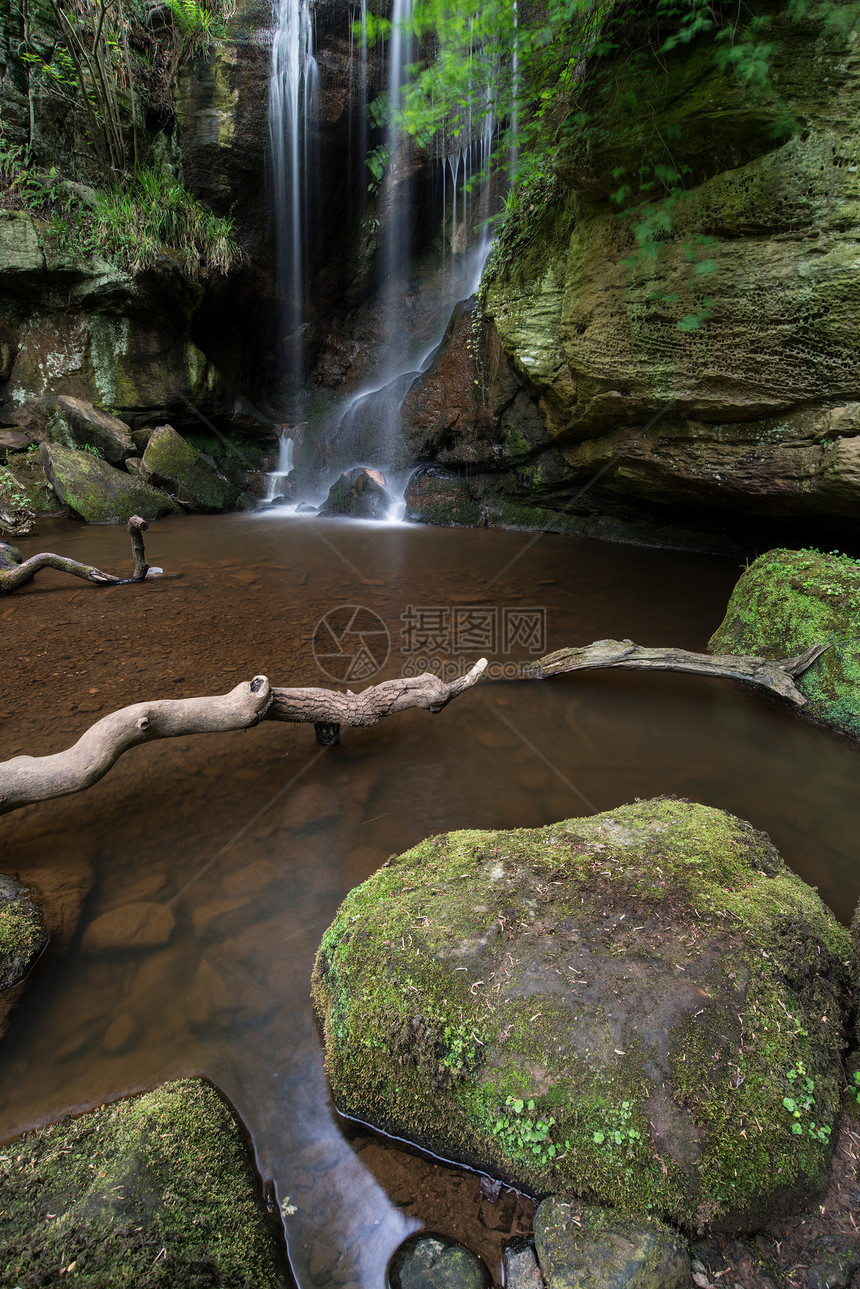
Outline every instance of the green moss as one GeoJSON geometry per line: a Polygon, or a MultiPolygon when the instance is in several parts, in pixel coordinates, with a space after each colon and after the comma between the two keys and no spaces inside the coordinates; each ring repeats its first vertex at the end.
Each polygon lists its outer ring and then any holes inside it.
{"type": "Polygon", "coordinates": [[[777,659],[795,656],[815,644],[828,643],[828,651],[798,678],[797,685],[808,700],[810,715],[860,737],[860,650],[856,625],[860,611],[860,562],[835,553],[826,554],[813,550],[773,550],[759,557],[743,574],[731,596],[725,618],[709,643],[711,653],[748,654],[777,659]]]}
{"type": "Polygon", "coordinates": [[[61,1271],[74,1272],[74,1283],[100,1289],[131,1285],[200,1287],[222,1285],[252,1289],[284,1285],[275,1238],[267,1222],[259,1190],[238,1125],[215,1089],[199,1080],[183,1080],[77,1118],[48,1126],[9,1145],[0,1160],[3,1184],[0,1208],[0,1280],[6,1284],[52,1283],[61,1271]]]}
{"type": "Polygon", "coordinates": [[[214,511],[222,509],[228,504],[232,490],[205,459],[170,426],[159,426],[150,437],[143,454],[143,462],[146,469],[161,485],[178,494],[193,510],[214,511]]]}
{"type": "Polygon", "coordinates": [[[45,946],[48,938],[37,909],[29,897],[27,891],[11,878],[0,875],[0,991],[10,988],[23,979],[45,946]]]}
{"type": "Polygon", "coordinates": [[[850,941],[812,890],[787,870],[765,836],[721,811],[663,799],[534,830],[454,833],[430,839],[393,861],[347,897],[320,945],[312,987],[325,1034],[327,1069],[340,1109],[539,1191],[566,1189],[628,1212],[653,1210],[691,1228],[730,1214],[736,1223],[815,1190],[827,1175],[828,1142],[794,1132],[784,1105],[788,1072],[802,1064],[816,1083],[810,1122],[830,1127],[840,1104],[838,1073],[850,941]]]}

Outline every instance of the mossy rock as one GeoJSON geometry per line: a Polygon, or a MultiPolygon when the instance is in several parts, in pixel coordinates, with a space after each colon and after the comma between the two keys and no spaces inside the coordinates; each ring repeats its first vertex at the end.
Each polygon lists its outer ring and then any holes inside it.
{"type": "Polygon", "coordinates": [[[62,1270],[78,1285],[104,1289],[130,1285],[203,1287],[228,1285],[233,1289],[263,1289],[286,1285],[277,1242],[269,1222],[240,1127],[216,1089],[198,1079],[169,1083],[151,1092],[30,1133],[5,1152],[0,1163],[3,1191],[0,1219],[0,1284],[51,1284],[62,1270]]]}
{"type": "Polygon", "coordinates": [[[65,395],[57,395],[35,400],[35,406],[45,419],[46,430],[51,441],[67,447],[84,449],[88,446],[109,463],[118,465],[135,451],[128,426],[122,421],[87,401],[65,395]]]}
{"type": "Polygon", "coordinates": [[[457,526],[474,527],[480,523],[480,507],[471,494],[467,480],[432,466],[417,470],[409,480],[405,494],[406,507],[405,518],[408,522],[426,523],[441,526],[457,526]]]}
{"type": "Polygon", "coordinates": [[[831,647],[796,682],[808,701],[810,715],[860,738],[860,645],[856,625],[860,608],[860,562],[838,554],[826,554],[813,550],[777,550],[759,556],[740,578],[731,596],[724,620],[707,645],[712,653],[745,654],[781,659],[799,654],[813,645],[826,642],[831,647]]]}
{"type": "Polygon", "coordinates": [[[0,991],[4,991],[19,983],[26,975],[46,945],[48,937],[38,910],[27,889],[13,878],[0,873],[0,991]]]}
{"type": "Polygon", "coordinates": [[[503,832],[464,831],[431,838],[386,865],[347,897],[320,944],[312,985],[335,1102],[342,1112],[532,1190],[585,1196],[626,1213],[651,1212],[687,1228],[748,1229],[820,1192],[829,1173],[831,1129],[839,1110],[847,989],[853,954],[851,940],[814,891],[788,870],[766,836],[723,811],[672,799],[658,799],[538,829],[503,832]]]}
{"type": "Polygon", "coordinates": [[[188,443],[169,425],[161,425],[154,430],[147,441],[143,456],[143,467],[153,482],[174,494],[194,511],[210,512],[223,510],[235,501],[236,491],[197,450],[188,443]]]}
{"type": "Polygon", "coordinates": [[[677,1232],[658,1220],[625,1216],[609,1210],[580,1205],[570,1205],[550,1196],[539,1205],[535,1219],[535,1240],[542,1276],[548,1289],[689,1289],[691,1282],[691,1264],[686,1244],[677,1232]]]}
{"type": "Polygon", "coordinates": [[[134,514],[150,521],[175,511],[178,507],[165,493],[117,469],[93,454],[53,444],[41,444],[40,455],[45,474],[61,502],[87,523],[125,522],[134,514]]]}

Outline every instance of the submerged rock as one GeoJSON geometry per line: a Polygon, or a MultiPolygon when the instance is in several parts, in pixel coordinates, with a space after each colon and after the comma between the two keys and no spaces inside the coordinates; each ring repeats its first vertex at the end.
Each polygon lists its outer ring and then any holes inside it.
{"type": "Polygon", "coordinates": [[[107,1289],[134,1284],[157,1286],[228,1285],[233,1289],[279,1289],[287,1284],[275,1236],[267,1220],[261,1193],[240,1127],[216,1089],[200,1080],[182,1080],[26,1135],[19,1150],[7,1151],[0,1163],[4,1199],[0,1222],[0,1283],[42,1285],[62,1271],[70,1279],[107,1289]]]}
{"type": "Polygon", "coordinates": [[[48,937],[39,912],[26,887],[10,876],[0,874],[0,992],[10,989],[24,978],[46,945],[48,937]]]}
{"type": "Polygon", "coordinates": [[[154,430],[147,441],[142,460],[143,468],[155,484],[176,495],[194,511],[219,511],[232,504],[236,496],[236,490],[220,476],[212,464],[169,425],[161,425],[154,430]]]}
{"type": "Polygon", "coordinates": [[[830,1134],[840,1104],[840,1064],[851,942],[813,890],[787,869],[766,836],[725,812],[672,799],[659,799],[534,830],[452,833],[429,839],[388,864],[348,896],[320,945],[313,976],[314,1001],[324,1030],[327,1070],[339,1110],[533,1190],[584,1194],[622,1212],[654,1212],[688,1228],[746,1229],[818,1192],[827,1178],[830,1134]]]}
{"type": "Polygon", "coordinates": [[[860,606],[860,562],[844,556],[808,550],[773,550],[757,558],[736,583],[723,621],[707,645],[711,653],[748,654],[776,660],[794,656],[817,644],[828,643],[830,647],[795,683],[809,701],[809,714],[860,738],[860,655],[857,643],[857,617],[860,606]]]}
{"type": "Polygon", "coordinates": [[[491,1289],[492,1279],[480,1258],[462,1245],[447,1237],[423,1231],[408,1237],[395,1252],[389,1265],[386,1289],[491,1289]]]}
{"type": "Polygon", "coordinates": [[[90,523],[105,523],[126,521],[136,514],[149,521],[177,510],[176,504],[163,492],[115,468],[95,455],[54,444],[43,443],[40,452],[44,472],[59,500],[75,514],[90,523]]]}
{"type": "Polygon", "coordinates": [[[327,499],[319,509],[318,514],[326,516],[348,516],[353,518],[374,519],[385,518],[391,504],[391,498],[385,487],[385,477],[380,471],[358,467],[342,474],[330,488],[327,499]]]}
{"type": "Polygon", "coordinates": [[[540,1204],[535,1221],[535,1239],[541,1270],[548,1289],[689,1289],[691,1273],[690,1259],[685,1243],[677,1233],[659,1221],[632,1219],[607,1210],[584,1206],[573,1206],[551,1197],[540,1204]]]}
{"type": "Polygon", "coordinates": [[[84,934],[82,946],[85,952],[96,953],[118,950],[141,950],[165,944],[169,941],[175,926],[175,917],[169,905],[147,901],[140,901],[121,906],[102,914],[88,925],[84,934]]]}

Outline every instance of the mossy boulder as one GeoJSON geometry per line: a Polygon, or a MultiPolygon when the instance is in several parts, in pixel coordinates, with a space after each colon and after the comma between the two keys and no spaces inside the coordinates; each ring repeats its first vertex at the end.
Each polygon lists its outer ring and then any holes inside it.
{"type": "Polygon", "coordinates": [[[65,395],[57,395],[34,400],[34,411],[44,422],[49,439],[70,448],[93,448],[108,462],[118,465],[135,451],[128,426],[122,421],[85,400],[65,395]]]}
{"type": "Polygon", "coordinates": [[[385,477],[379,471],[362,467],[357,467],[342,473],[330,488],[327,498],[319,510],[319,515],[337,517],[349,517],[361,519],[384,519],[393,501],[387,490],[385,477]]]}
{"type": "Polygon", "coordinates": [[[678,1233],[658,1220],[626,1217],[612,1211],[583,1205],[569,1205],[552,1196],[539,1205],[535,1220],[535,1242],[544,1281],[548,1289],[689,1289],[691,1282],[691,1264],[686,1245],[678,1233]]]}
{"type": "Polygon", "coordinates": [[[673,799],[656,799],[541,828],[501,832],[466,831],[433,837],[391,861],[347,897],[320,944],[312,985],[335,1103],[342,1112],[538,1192],[582,1194],[625,1213],[650,1212],[688,1228],[747,1229],[819,1192],[828,1175],[831,1130],[839,1108],[847,989],[853,954],[851,940],[813,890],[788,870],[766,836],[725,812],[673,799]]]}
{"type": "Polygon", "coordinates": [[[467,480],[434,466],[418,469],[409,480],[405,494],[406,507],[405,518],[408,522],[428,523],[443,526],[477,526],[480,520],[480,507],[471,494],[467,480]]]}
{"type": "Polygon", "coordinates": [[[147,441],[142,460],[144,469],[153,482],[176,496],[193,510],[202,512],[223,510],[235,501],[236,492],[225,479],[220,476],[212,464],[169,425],[161,425],[154,430],[147,441]]]}
{"type": "Polygon", "coordinates": [[[860,562],[847,557],[810,550],[773,550],[757,558],[743,574],[732,592],[725,618],[709,642],[710,652],[756,655],[775,660],[799,654],[814,644],[828,643],[828,651],[797,679],[798,686],[809,702],[809,714],[857,737],[860,733],[860,642],[856,626],[860,609],[860,562]]]}
{"type": "Polygon", "coordinates": [[[11,988],[23,979],[46,945],[48,937],[39,912],[27,889],[12,877],[0,873],[0,992],[11,988]]]}
{"type": "Polygon", "coordinates": [[[232,1289],[264,1289],[287,1285],[278,1250],[240,1127],[216,1089],[200,1080],[182,1080],[27,1135],[0,1159],[3,1195],[0,1217],[0,1281],[4,1284],[44,1284],[64,1272],[76,1283],[107,1289],[134,1284],[155,1287],[230,1285],[232,1289]]]}
{"type": "Polygon", "coordinates": [[[135,513],[148,521],[177,510],[173,500],[163,492],[117,469],[94,454],[53,444],[43,444],[40,449],[41,462],[46,476],[61,503],[88,523],[125,522],[135,513]]]}

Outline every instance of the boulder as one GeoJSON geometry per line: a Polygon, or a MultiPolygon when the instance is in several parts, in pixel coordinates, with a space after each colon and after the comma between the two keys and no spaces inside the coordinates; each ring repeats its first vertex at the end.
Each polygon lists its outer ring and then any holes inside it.
{"type": "Polygon", "coordinates": [[[860,657],[857,646],[857,615],[860,608],[860,563],[848,557],[814,551],[777,549],[760,556],[744,572],[732,592],[724,619],[707,646],[711,653],[747,654],[776,660],[800,654],[814,644],[829,643],[829,648],[796,682],[809,703],[808,714],[855,736],[860,736],[860,657]]]}
{"type": "Polygon", "coordinates": [[[65,395],[56,395],[33,400],[34,413],[44,421],[45,433],[50,441],[72,448],[94,448],[108,462],[117,466],[135,451],[129,428],[124,422],[84,400],[65,395]]]}
{"type": "Polygon", "coordinates": [[[5,459],[7,455],[25,451],[30,444],[31,440],[25,433],[17,430],[0,430],[0,459],[5,459]]]}
{"type": "Polygon", "coordinates": [[[491,1289],[492,1279],[486,1266],[479,1257],[453,1239],[425,1231],[421,1231],[407,1238],[394,1253],[388,1268],[387,1289],[491,1289]]]}
{"type": "Polygon", "coordinates": [[[235,491],[206,458],[188,443],[170,425],[161,425],[154,430],[147,441],[142,460],[143,468],[155,484],[168,490],[195,511],[201,512],[222,510],[235,500],[235,491]]]}
{"type": "Polygon", "coordinates": [[[46,945],[48,937],[38,909],[33,901],[27,888],[10,876],[0,874],[0,993],[19,983],[26,975],[46,945]]]}
{"type": "Polygon", "coordinates": [[[540,1267],[547,1289],[689,1289],[691,1281],[691,1263],[686,1244],[677,1233],[660,1221],[637,1219],[590,1206],[573,1206],[552,1197],[539,1204],[535,1220],[535,1240],[540,1267]]]}
{"type": "Polygon", "coordinates": [[[380,519],[385,518],[391,505],[391,498],[385,487],[385,477],[380,471],[358,467],[343,473],[330,488],[327,498],[317,513],[324,516],[346,516],[362,519],[380,519]]]}
{"type": "Polygon", "coordinates": [[[175,926],[175,917],[169,905],[146,901],[140,901],[121,906],[102,914],[88,925],[83,935],[82,948],[89,953],[112,952],[118,949],[131,950],[147,949],[166,944],[169,940],[175,926]]]}
{"type": "Polygon", "coordinates": [[[0,1160],[3,1196],[0,1280],[7,1285],[46,1283],[63,1272],[67,1279],[111,1289],[129,1285],[228,1285],[237,1289],[283,1289],[289,1282],[279,1242],[272,1227],[240,1124],[215,1088],[199,1079],[170,1082],[154,1090],[44,1127],[26,1137],[0,1160]]]}
{"type": "Polygon", "coordinates": [[[831,1132],[839,1107],[852,942],[813,890],[787,869],[767,837],[723,811],[663,797],[535,830],[455,833],[434,837],[391,861],[347,897],[321,943],[312,978],[334,1099],[341,1112],[534,1191],[582,1194],[625,1213],[656,1214],[686,1228],[748,1229],[820,1192],[829,1174],[831,1132]]]}
{"type": "Polygon", "coordinates": [[[178,510],[177,506],[169,496],[117,469],[93,454],[43,442],[40,452],[44,472],[59,500],[75,514],[89,523],[125,522],[135,513],[148,521],[178,510]]]}
{"type": "Polygon", "coordinates": [[[480,507],[471,495],[468,481],[436,466],[428,466],[418,469],[410,478],[405,493],[406,509],[404,518],[409,522],[427,523],[446,526],[476,526],[480,520],[480,507]]]}

